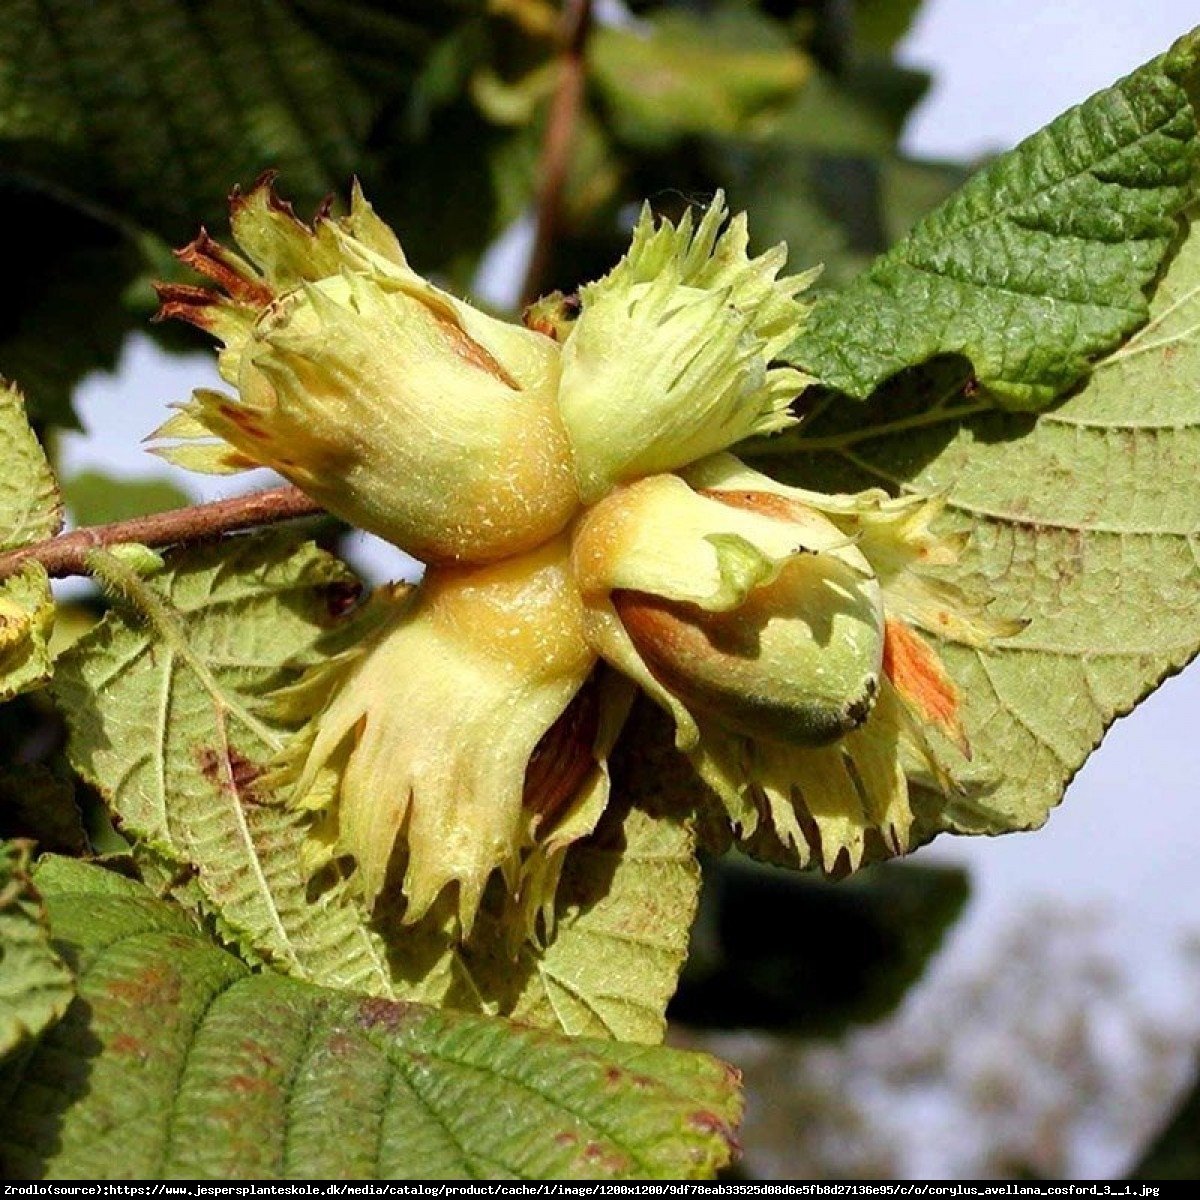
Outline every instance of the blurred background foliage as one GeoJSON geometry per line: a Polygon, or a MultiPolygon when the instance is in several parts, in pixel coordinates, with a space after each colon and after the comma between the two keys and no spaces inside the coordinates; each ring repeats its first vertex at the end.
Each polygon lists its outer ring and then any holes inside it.
{"type": "MultiPolygon", "coordinates": [[[[645,199],[668,215],[723,186],[734,209],[747,209],[758,248],[786,239],[797,268],[824,261],[823,287],[841,286],[966,178],[967,164],[914,161],[898,153],[899,132],[931,81],[893,58],[920,0],[601,0],[593,5],[519,0],[0,0],[0,217],[12,252],[0,301],[0,375],[20,381],[43,436],[75,425],[71,393],[85,373],[112,368],[130,331],[146,331],[155,306],[151,280],[186,277],[169,252],[205,225],[223,231],[229,190],[272,168],[302,217],[357,176],[382,216],[399,230],[414,266],[463,291],[478,281],[482,256],[506,231],[547,221],[543,150],[564,62],[581,45],[582,92],[547,250],[527,276],[490,289],[512,297],[574,287],[608,268],[624,247],[635,208],[645,199]]],[[[861,1052],[814,1060],[814,1043],[887,1018],[922,972],[967,901],[966,876],[949,869],[886,865],[837,886],[730,858],[709,864],[692,956],[671,1015],[716,1041],[754,1029],[765,1068],[752,1071],[747,1169],[850,1177],[894,1173],[898,1159],[846,1073],[861,1069],[861,1052]]],[[[0,734],[18,762],[37,765],[44,786],[37,798],[0,780],[0,833],[34,835],[50,850],[117,849],[121,841],[64,776],[58,734],[30,698],[6,708],[0,734]]],[[[111,520],[182,503],[173,487],[85,475],[67,481],[67,500],[77,522],[111,520]]],[[[1140,1168],[1145,1177],[1194,1177],[1200,1169],[1200,1131],[1194,1094],[1140,1168]]],[[[892,1071],[945,1075],[942,1014],[925,1014],[923,1059],[911,1045],[880,1066],[878,1047],[866,1054],[877,1093],[892,1071]]],[[[1062,1166],[1054,1154],[1003,1148],[999,1131],[977,1164],[1002,1174],[1034,1175],[1062,1166]]],[[[964,1083],[983,1129],[1000,1109],[1013,1120],[1022,1104],[964,1083]]],[[[1100,977],[1084,969],[1079,997],[1058,1000],[1081,1020],[1100,977]]],[[[201,346],[191,330],[153,326],[168,351],[201,346]]],[[[1062,1034],[1076,1051],[1062,1061],[1085,1073],[1076,1024],[1062,1034]]],[[[1016,952],[991,971],[996,984],[1012,979],[1016,952]]],[[[1079,1113],[1090,1094],[1076,1078],[1079,1113]]]]}
{"type": "MultiPolygon", "coordinates": [[[[266,167],[279,170],[281,190],[305,215],[357,175],[382,215],[400,229],[415,267],[466,288],[485,248],[536,203],[540,157],[569,10],[547,0],[44,0],[0,2],[0,215],[36,253],[19,256],[0,306],[0,372],[20,380],[43,422],[70,425],[70,389],[87,370],[111,366],[128,330],[144,327],[155,306],[149,280],[179,274],[168,249],[190,239],[201,222],[220,230],[231,185],[247,186],[266,167]]],[[[896,137],[929,78],[893,62],[890,54],[918,5],[880,0],[715,0],[711,2],[596,4],[587,45],[584,99],[575,126],[553,246],[535,289],[571,288],[610,266],[627,236],[631,206],[646,198],[669,213],[723,185],[734,207],[748,209],[759,245],[788,240],[799,264],[824,261],[828,286],[844,282],[964,177],[958,165],[906,162],[896,152],[896,137]]],[[[159,330],[170,346],[187,345],[186,331],[159,330]]]]}

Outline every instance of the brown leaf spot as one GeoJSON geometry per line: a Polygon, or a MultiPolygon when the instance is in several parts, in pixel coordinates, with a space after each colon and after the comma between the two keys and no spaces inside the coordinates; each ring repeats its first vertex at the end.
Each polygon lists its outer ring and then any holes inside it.
{"type": "Polygon", "coordinates": [[[409,1003],[389,1001],[375,998],[370,998],[361,1002],[358,1008],[358,1024],[365,1029],[382,1028],[391,1034],[417,1021],[419,1013],[418,1006],[409,1003]]]}
{"type": "Polygon", "coordinates": [[[147,1050],[143,1043],[131,1034],[124,1032],[119,1032],[108,1042],[108,1049],[117,1054],[129,1055],[143,1060],[147,1055],[147,1050]]]}
{"type": "Polygon", "coordinates": [[[162,964],[150,964],[130,979],[116,979],[109,982],[106,989],[109,996],[138,1010],[148,1009],[160,1005],[173,1005],[178,1002],[181,992],[180,978],[171,968],[162,964]]]}
{"type": "Polygon", "coordinates": [[[278,1062],[277,1057],[269,1052],[259,1041],[248,1038],[241,1041],[241,1050],[245,1055],[256,1060],[264,1067],[270,1070],[276,1069],[278,1062]]]}
{"type": "Polygon", "coordinates": [[[620,1067],[611,1065],[605,1068],[604,1077],[606,1087],[613,1089],[622,1089],[628,1091],[639,1091],[643,1092],[657,1089],[658,1083],[652,1077],[620,1067]]]}
{"type": "Polygon", "coordinates": [[[351,1035],[343,1031],[338,1031],[328,1041],[328,1051],[334,1057],[340,1059],[350,1057],[355,1054],[357,1047],[355,1040],[351,1035]]]}
{"type": "Polygon", "coordinates": [[[228,1081],[229,1090],[239,1095],[253,1095],[273,1091],[275,1086],[271,1081],[253,1076],[241,1075],[233,1075],[228,1081]]]}
{"type": "Polygon", "coordinates": [[[631,1164],[626,1156],[617,1150],[607,1147],[595,1141],[589,1141],[584,1147],[581,1155],[582,1161],[589,1166],[610,1174],[621,1174],[629,1170],[631,1164]]]}
{"type": "Polygon", "coordinates": [[[253,793],[253,785],[263,773],[263,768],[249,759],[233,748],[224,753],[210,747],[200,747],[197,757],[201,773],[221,790],[231,790],[239,799],[248,803],[257,803],[253,793]]]}

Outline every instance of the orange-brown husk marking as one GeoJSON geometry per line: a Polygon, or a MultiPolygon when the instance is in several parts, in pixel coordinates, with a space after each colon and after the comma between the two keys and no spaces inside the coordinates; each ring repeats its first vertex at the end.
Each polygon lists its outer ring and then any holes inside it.
{"type": "Polygon", "coordinates": [[[886,617],[883,656],[883,670],[904,702],[925,720],[939,729],[965,754],[969,754],[969,745],[961,722],[959,693],[936,652],[902,620],[886,617]]]}

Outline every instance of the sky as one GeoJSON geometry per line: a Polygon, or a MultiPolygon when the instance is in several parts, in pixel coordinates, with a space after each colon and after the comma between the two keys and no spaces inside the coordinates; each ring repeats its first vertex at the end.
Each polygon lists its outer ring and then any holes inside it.
{"type": "MultiPolygon", "coordinates": [[[[1146,998],[1167,1016],[1194,1001],[1181,983],[1179,939],[1200,932],[1196,871],[1200,858],[1200,821],[1196,782],[1200,775],[1200,674],[1198,667],[1167,683],[1133,714],[1117,723],[1069,789],[1064,803],[1041,832],[994,839],[942,839],[919,855],[929,860],[970,864],[974,898],[937,970],[966,957],[985,955],[1001,923],[1022,904],[1044,899],[1075,908],[1094,906],[1112,915],[1112,935],[1146,998]]],[[[903,62],[933,70],[936,82],[907,129],[903,149],[917,157],[968,159],[1012,145],[1062,111],[1159,52],[1200,18],[1200,8],[1184,0],[1090,0],[1086,3],[1032,0],[988,4],[975,0],[928,0],[900,51],[903,62]]],[[[64,438],[64,465],[68,473],[90,465],[132,475],[169,475],[170,469],[145,454],[138,441],[162,419],[162,404],[185,399],[193,387],[219,385],[209,356],[164,357],[143,337],[131,338],[115,375],[93,375],[79,389],[78,406],[89,435],[64,438]]],[[[355,549],[382,577],[413,569],[398,552],[362,535],[355,549]]],[[[245,487],[245,483],[176,474],[191,496],[202,500],[245,487]]]]}

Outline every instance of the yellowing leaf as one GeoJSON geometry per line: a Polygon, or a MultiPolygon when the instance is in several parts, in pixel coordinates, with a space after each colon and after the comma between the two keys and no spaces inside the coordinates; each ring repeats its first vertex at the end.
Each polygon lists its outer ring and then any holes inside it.
{"type": "Polygon", "coordinates": [[[0,701],[6,700],[20,692],[43,685],[48,681],[52,670],[52,657],[49,644],[54,622],[54,604],[45,570],[37,562],[27,562],[14,574],[0,581],[0,701]]]}

